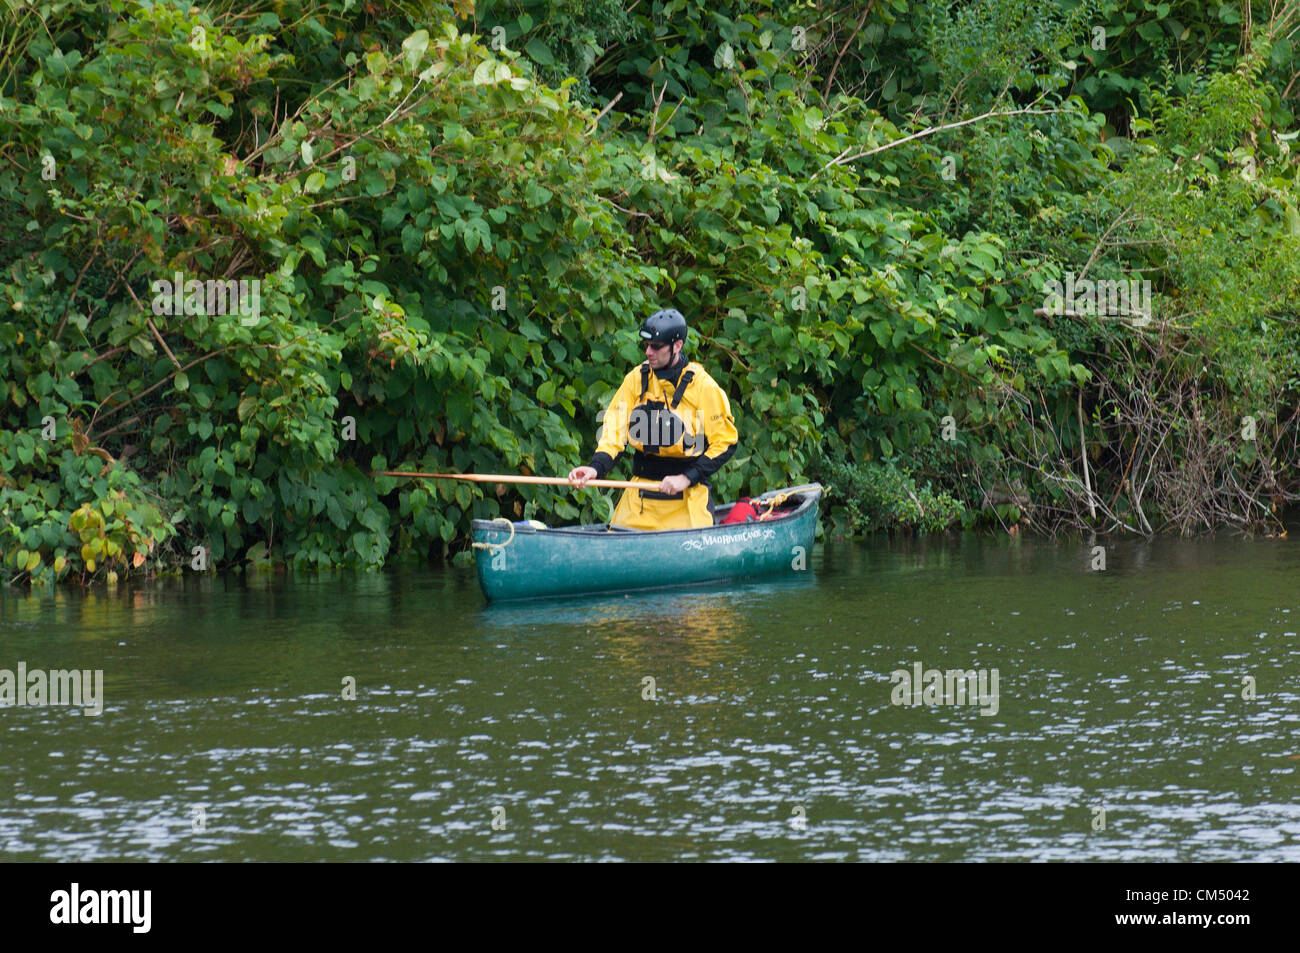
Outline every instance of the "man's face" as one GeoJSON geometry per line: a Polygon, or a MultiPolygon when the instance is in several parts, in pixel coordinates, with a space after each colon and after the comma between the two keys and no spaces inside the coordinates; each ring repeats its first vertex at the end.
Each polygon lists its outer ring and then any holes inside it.
{"type": "Polygon", "coordinates": [[[682,342],[674,342],[670,345],[656,345],[650,342],[645,342],[645,349],[646,358],[652,369],[658,370],[669,367],[681,349],[682,342]]]}

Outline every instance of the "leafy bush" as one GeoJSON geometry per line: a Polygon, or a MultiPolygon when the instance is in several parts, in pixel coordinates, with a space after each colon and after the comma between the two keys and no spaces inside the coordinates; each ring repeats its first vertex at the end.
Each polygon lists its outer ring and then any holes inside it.
{"type": "Polygon", "coordinates": [[[921,484],[894,460],[854,463],[842,461],[827,461],[822,478],[828,484],[827,503],[833,519],[841,509],[854,533],[870,533],[880,531],[915,531],[923,534],[943,531],[962,521],[967,512],[965,507],[946,492],[935,492],[928,483],[921,484]]]}
{"type": "Polygon", "coordinates": [[[15,579],[94,575],[183,565],[199,545],[214,564],[380,565],[463,549],[471,518],[544,514],[548,521],[603,520],[601,498],[548,487],[491,487],[370,477],[378,468],[562,474],[589,454],[603,401],[640,357],[633,329],[648,312],[671,304],[692,320],[691,352],[731,395],[742,443],[713,485],[720,498],[801,481],[817,470],[823,446],[834,460],[857,526],[934,530],[965,514],[1147,532],[1154,525],[1260,525],[1297,492],[1299,217],[1289,99],[1295,12],[1142,2],[1026,4],[1025,0],[811,5],[758,0],[402,2],[54,0],[24,7],[5,27],[0,98],[0,436],[0,561],[15,579]],[[1098,315],[1043,313],[1045,283],[1084,270],[1092,277],[1151,279],[1156,319],[1146,331],[1098,315]],[[201,303],[181,314],[158,314],[153,283],[176,275],[260,282],[260,314],[252,321],[201,303]],[[1105,25],[1106,51],[1081,45],[1080,29],[1105,25]],[[1249,415],[1263,434],[1246,447],[1235,433],[1249,415]]]}

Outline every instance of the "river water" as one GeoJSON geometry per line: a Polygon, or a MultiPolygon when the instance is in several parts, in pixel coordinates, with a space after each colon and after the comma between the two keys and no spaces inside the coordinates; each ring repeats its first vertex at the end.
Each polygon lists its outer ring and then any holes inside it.
{"type": "Polygon", "coordinates": [[[0,706],[0,856],[12,860],[1008,860],[1300,860],[1300,546],[1292,539],[1108,542],[1101,572],[1089,544],[986,537],[818,544],[805,574],[740,586],[494,607],[485,604],[471,570],[453,569],[303,576],[194,577],[84,593],[0,593],[0,669],[102,669],[105,710],[96,717],[73,707],[0,706]],[[921,691],[929,670],[984,670],[985,698],[966,699],[921,691]],[[903,686],[920,664],[922,686],[903,686]]]}

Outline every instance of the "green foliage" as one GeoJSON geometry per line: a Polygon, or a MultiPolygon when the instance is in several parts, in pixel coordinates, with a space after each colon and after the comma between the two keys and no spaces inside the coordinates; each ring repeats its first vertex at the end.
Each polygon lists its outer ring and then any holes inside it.
{"type": "Polygon", "coordinates": [[[480,0],[475,6],[477,30],[491,50],[498,50],[504,46],[524,53],[537,79],[545,85],[557,87],[570,77],[578,80],[572,91],[575,100],[591,105],[598,97],[589,77],[608,52],[617,49],[634,29],[633,17],[620,0],[480,0]]]}
{"type": "MultiPolygon", "coordinates": [[[[934,529],[991,505],[983,483],[1014,484],[1049,507],[1067,508],[1078,455],[1089,446],[1098,485],[1125,505],[1122,471],[1139,443],[1107,422],[1109,394],[1155,377],[1158,401],[1195,389],[1206,420],[1253,414],[1281,429],[1296,401],[1297,202],[1288,105],[1290,22],[1258,9],[1253,33],[1224,13],[1168,4],[982,2],[827,6],[760,2],[523,0],[468,3],[254,0],[253,4],[55,0],[27,6],[0,34],[8,77],[0,81],[0,409],[0,560],[14,579],[177,566],[202,545],[216,564],[378,565],[462,549],[471,518],[604,519],[600,498],[546,487],[510,488],[372,478],[372,469],[563,473],[590,453],[599,409],[640,355],[632,330],[646,313],[671,303],[692,320],[692,352],[731,395],[742,444],[713,484],[719,498],[804,480],[831,456],[858,526],[934,529]],[[1094,278],[1150,277],[1161,323],[1146,333],[1098,316],[1042,314],[1045,282],[1085,271],[1094,278]],[[256,314],[184,295],[180,313],[156,282],[258,281],[256,314]],[[1104,52],[1086,44],[1094,25],[1107,27],[1104,52]]],[[[1295,452],[1280,442],[1236,458],[1243,474],[1294,486],[1295,452]]],[[[1176,466],[1194,454],[1177,436],[1161,446],[1176,466]]]]}
{"type": "Polygon", "coordinates": [[[942,531],[960,522],[966,514],[965,507],[946,492],[933,490],[928,483],[919,484],[913,475],[892,460],[862,464],[851,464],[840,461],[827,462],[823,477],[828,485],[827,502],[832,518],[846,521],[853,533],[869,533],[885,530],[915,531],[922,534],[942,531]]]}
{"type": "Polygon", "coordinates": [[[142,569],[155,554],[155,550],[176,534],[174,519],[162,515],[156,495],[131,471],[104,465],[99,456],[78,454],[74,434],[47,439],[42,432],[0,431],[0,566],[35,583],[58,580],[78,571],[112,573],[142,569]]]}

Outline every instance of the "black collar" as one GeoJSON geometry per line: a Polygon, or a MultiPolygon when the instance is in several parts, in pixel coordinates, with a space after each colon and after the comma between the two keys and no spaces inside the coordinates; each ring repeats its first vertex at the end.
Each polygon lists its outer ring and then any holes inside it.
{"type": "Polygon", "coordinates": [[[686,366],[688,362],[684,353],[680,353],[675,362],[663,369],[654,369],[655,376],[659,379],[666,381],[676,386],[681,373],[686,366]]]}

